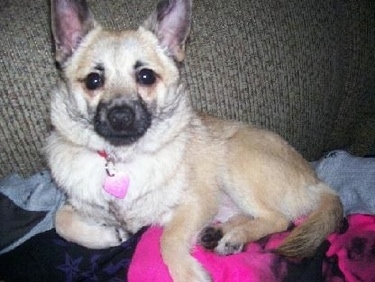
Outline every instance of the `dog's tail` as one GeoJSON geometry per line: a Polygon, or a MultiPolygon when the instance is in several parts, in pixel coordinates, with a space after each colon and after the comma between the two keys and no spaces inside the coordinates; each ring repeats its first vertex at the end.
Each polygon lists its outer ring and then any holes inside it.
{"type": "MultiPolygon", "coordinates": [[[[321,195],[319,204],[316,210],[310,214],[306,220],[301,225],[297,226],[285,240],[280,247],[276,249],[276,253],[289,257],[309,257],[313,256],[316,250],[329,234],[335,231],[339,228],[343,215],[343,207],[338,195],[335,194],[329,191],[328,192],[324,191],[321,195]]],[[[319,183],[318,186],[322,185],[324,190],[327,188],[331,189],[323,183],[319,183]]]]}

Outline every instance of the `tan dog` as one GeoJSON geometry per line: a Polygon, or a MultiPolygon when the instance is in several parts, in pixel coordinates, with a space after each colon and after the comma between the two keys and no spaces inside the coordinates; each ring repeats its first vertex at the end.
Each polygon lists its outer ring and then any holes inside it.
{"type": "Polygon", "coordinates": [[[68,198],[67,202],[58,212],[56,218],[56,231],[66,239],[91,248],[104,248],[120,244],[132,233],[147,225],[159,225],[164,227],[161,245],[161,253],[174,281],[210,281],[209,276],[195,259],[190,256],[190,248],[196,241],[222,255],[227,255],[241,251],[245,244],[272,233],[286,230],[291,221],[302,216],[308,216],[306,222],[294,230],[277,252],[289,256],[310,256],[330,232],[334,231],[342,217],[342,208],[339,198],[328,186],[318,179],[305,160],[278,135],[255,127],[234,122],[222,121],[212,117],[200,115],[192,110],[188,95],[180,81],[180,75],[176,63],[184,60],[184,44],[190,30],[191,0],[172,0],[160,2],[155,11],[138,30],[120,31],[105,31],[95,21],[84,0],[52,0],[52,26],[56,49],[56,58],[62,69],[63,80],[53,96],[51,115],[54,130],[49,138],[46,150],[53,176],[68,198]],[[218,220],[221,224],[210,225],[218,220]]]}

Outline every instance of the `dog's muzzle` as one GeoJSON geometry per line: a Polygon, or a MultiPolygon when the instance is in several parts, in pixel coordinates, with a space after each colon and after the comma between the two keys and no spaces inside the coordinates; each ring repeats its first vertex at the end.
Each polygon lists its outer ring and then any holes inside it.
{"type": "Polygon", "coordinates": [[[108,102],[102,102],[98,105],[94,120],[94,127],[96,132],[115,146],[128,145],[137,141],[140,137],[144,135],[151,124],[151,115],[147,109],[145,104],[142,100],[128,101],[125,102],[120,99],[116,100],[112,100],[108,102]]]}

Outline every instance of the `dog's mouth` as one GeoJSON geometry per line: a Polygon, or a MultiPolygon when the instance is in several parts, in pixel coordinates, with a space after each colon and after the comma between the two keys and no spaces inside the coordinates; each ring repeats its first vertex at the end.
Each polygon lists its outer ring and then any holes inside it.
{"type": "Polygon", "coordinates": [[[142,100],[128,101],[125,102],[120,100],[112,100],[108,102],[100,102],[97,108],[94,120],[94,128],[98,135],[104,137],[107,141],[116,146],[129,145],[135,142],[146,133],[146,132],[151,125],[151,116],[145,104],[142,100]]]}

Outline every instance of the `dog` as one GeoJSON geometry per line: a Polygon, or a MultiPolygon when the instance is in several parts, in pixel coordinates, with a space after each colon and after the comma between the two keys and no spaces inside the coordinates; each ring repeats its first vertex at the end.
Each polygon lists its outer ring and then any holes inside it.
{"type": "Polygon", "coordinates": [[[300,154],[278,135],[255,126],[232,121],[226,121],[193,111],[178,68],[185,56],[185,44],[189,34],[191,22],[191,0],[163,0],[137,30],[109,31],[99,25],[84,0],[52,0],[52,32],[54,41],[56,60],[61,71],[61,80],[52,96],[51,109],[52,131],[46,142],[46,156],[54,179],[67,197],[67,201],[58,211],[55,218],[56,230],[65,239],[90,248],[106,248],[122,244],[131,234],[148,225],[162,225],[161,254],[174,281],[210,281],[210,276],[190,254],[192,244],[198,243],[220,255],[228,255],[242,251],[246,243],[257,240],[272,233],[285,231],[293,220],[305,216],[304,223],[296,227],[276,251],[284,256],[299,257],[311,256],[326,237],[337,228],[343,215],[342,205],[338,196],[328,185],[321,181],[300,154]]]}

